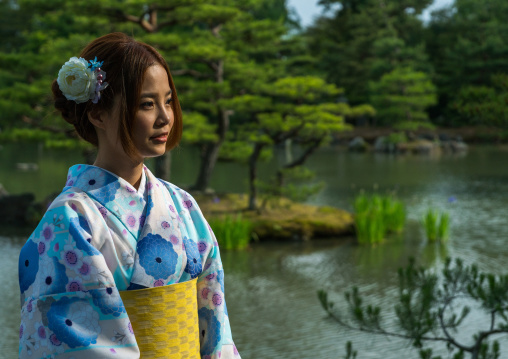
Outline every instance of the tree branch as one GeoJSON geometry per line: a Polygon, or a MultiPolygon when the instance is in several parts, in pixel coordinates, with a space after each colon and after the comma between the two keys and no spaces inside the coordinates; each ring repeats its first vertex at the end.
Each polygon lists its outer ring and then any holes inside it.
{"type": "Polygon", "coordinates": [[[447,341],[455,346],[460,349],[468,352],[472,352],[475,346],[467,347],[455,341],[455,339],[449,334],[446,326],[444,322],[444,316],[443,314],[446,308],[450,302],[448,301],[444,303],[444,307],[440,309],[438,315],[440,322],[441,327],[447,339],[447,341]]]}
{"type": "MultiPolygon", "coordinates": [[[[412,340],[414,339],[413,337],[408,335],[397,333],[387,331],[382,329],[376,330],[369,329],[364,327],[356,327],[349,324],[343,321],[338,317],[331,312],[327,310],[328,314],[336,321],[341,325],[349,329],[354,330],[360,331],[373,334],[384,335],[395,337],[412,340]]],[[[433,341],[448,342],[447,338],[439,337],[429,337],[423,336],[422,339],[425,340],[433,341]]]]}
{"type": "Polygon", "coordinates": [[[283,167],[287,169],[296,167],[303,164],[311,154],[315,152],[320,146],[324,138],[323,136],[322,138],[315,140],[311,146],[297,159],[283,167]]]}
{"type": "Polygon", "coordinates": [[[176,70],[172,71],[172,75],[177,76],[191,75],[192,76],[196,78],[211,78],[212,76],[208,74],[204,74],[198,71],[190,69],[179,69],[181,70],[176,70]]]}
{"type": "Polygon", "coordinates": [[[177,24],[177,22],[176,20],[172,20],[170,21],[166,21],[161,23],[157,26],[157,30],[158,30],[164,27],[173,26],[177,24]]]}
{"type": "Polygon", "coordinates": [[[41,124],[37,121],[24,115],[22,117],[22,121],[32,126],[52,133],[59,134],[63,133],[64,134],[68,137],[74,139],[78,138],[77,137],[76,133],[74,131],[50,126],[43,125],[41,124]]]}
{"type": "Polygon", "coordinates": [[[199,60],[197,61],[206,64],[209,68],[215,72],[219,71],[217,70],[219,69],[217,64],[212,61],[204,60],[199,60]]]}
{"type": "Polygon", "coordinates": [[[285,141],[295,136],[305,125],[303,122],[300,125],[286,132],[279,132],[271,136],[270,136],[275,143],[280,143],[285,141]]]}
{"type": "Polygon", "coordinates": [[[153,32],[155,31],[154,26],[145,20],[144,19],[145,15],[150,15],[150,12],[144,12],[140,17],[136,16],[124,13],[124,12],[119,9],[110,9],[111,16],[113,16],[120,20],[135,23],[141,26],[145,31],[149,32],[153,32]]]}
{"type": "Polygon", "coordinates": [[[214,37],[218,38],[222,37],[220,35],[220,31],[222,28],[222,24],[218,24],[218,25],[211,27],[211,29],[210,29],[214,37]]]}

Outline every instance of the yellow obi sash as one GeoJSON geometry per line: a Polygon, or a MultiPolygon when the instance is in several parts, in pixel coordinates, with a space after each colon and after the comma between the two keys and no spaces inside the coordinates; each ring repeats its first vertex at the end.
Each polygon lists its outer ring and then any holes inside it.
{"type": "Polygon", "coordinates": [[[119,291],[130,320],[142,358],[196,359],[200,358],[199,330],[197,308],[197,278],[190,281],[164,286],[137,290],[119,291]]]}

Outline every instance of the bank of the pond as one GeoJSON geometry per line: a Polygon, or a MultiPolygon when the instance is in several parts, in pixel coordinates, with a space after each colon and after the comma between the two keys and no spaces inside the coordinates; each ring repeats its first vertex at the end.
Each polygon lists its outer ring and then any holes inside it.
{"type": "Polygon", "coordinates": [[[328,206],[317,206],[293,202],[287,199],[281,199],[275,204],[267,205],[263,210],[253,211],[247,210],[248,195],[236,194],[216,194],[212,195],[193,193],[193,194],[206,218],[210,219],[221,218],[241,214],[243,218],[249,219],[253,225],[253,231],[260,240],[308,240],[318,238],[343,237],[354,233],[354,219],[352,214],[344,210],[328,206]]]}
{"type": "MultiPolygon", "coordinates": [[[[278,199],[276,205],[272,203],[261,210],[253,211],[247,210],[247,196],[242,194],[213,194],[213,195],[193,193],[206,218],[210,220],[240,215],[252,222],[254,235],[261,240],[275,239],[280,240],[308,240],[314,238],[340,237],[350,235],[354,232],[354,220],[352,214],[344,210],[327,206],[317,206],[293,202],[287,199],[278,199]]],[[[51,202],[49,198],[42,204],[33,202],[34,196],[30,194],[14,195],[7,195],[0,197],[0,215],[0,223],[1,227],[16,227],[28,225],[36,225],[42,217],[44,208],[51,202]]]]}
{"type": "MultiPolygon", "coordinates": [[[[503,143],[507,143],[508,139],[508,133],[500,128],[485,126],[462,126],[464,127],[450,128],[438,127],[432,130],[428,129],[419,129],[411,132],[416,136],[423,135],[427,135],[444,136],[450,138],[455,138],[459,137],[468,144],[486,144],[491,145],[503,143]]],[[[335,142],[346,144],[354,138],[359,137],[370,143],[374,143],[377,138],[384,136],[388,136],[392,133],[399,131],[390,127],[361,126],[357,126],[352,129],[340,133],[335,136],[335,142]]]]}

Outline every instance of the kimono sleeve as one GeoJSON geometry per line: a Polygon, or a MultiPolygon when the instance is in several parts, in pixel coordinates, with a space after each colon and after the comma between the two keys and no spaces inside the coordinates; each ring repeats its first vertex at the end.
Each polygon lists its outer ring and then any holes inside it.
{"type": "Polygon", "coordinates": [[[62,193],[53,203],[22,249],[19,258],[19,281],[21,296],[21,323],[19,333],[19,358],[26,358],[133,358],[139,358],[139,350],[124,306],[115,284],[114,279],[99,248],[93,245],[102,241],[97,237],[105,235],[108,231],[100,217],[95,216],[96,209],[86,194],[62,193]]]}
{"type": "MultiPolygon", "coordinates": [[[[174,187],[169,189],[173,194],[173,199],[179,211],[180,219],[183,224],[182,235],[186,235],[190,238],[183,238],[187,248],[190,245],[196,245],[202,264],[202,271],[198,274],[197,295],[200,337],[200,350],[202,359],[238,359],[240,356],[233,342],[224,292],[224,273],[217,241],[211,228],[207,222],[193,197],[183,190],[174,187]]],[[[192,254],[193,250],[187,249],[189,261],[198,256],[192,254]]]]}

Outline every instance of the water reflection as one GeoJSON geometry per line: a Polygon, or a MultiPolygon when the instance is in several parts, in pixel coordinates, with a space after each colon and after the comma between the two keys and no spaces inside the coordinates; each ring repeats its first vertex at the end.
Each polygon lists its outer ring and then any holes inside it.
{"type": "Polygon", "coordinates": [[[17,260],[22,245],[26,239],[18,237],[5,237],[0,234],[0,241],[1,245],[0,256],[0,273],[2,273],[2,299],[0,306],[0,328],[3,328],[0,338],[0,358],[16,358],[18,355],[18,344],[20,316],[18,275],[17,260]]]}

